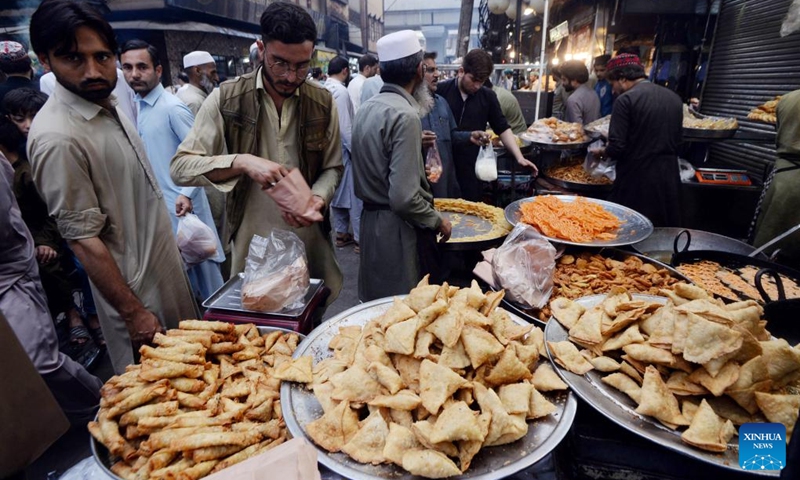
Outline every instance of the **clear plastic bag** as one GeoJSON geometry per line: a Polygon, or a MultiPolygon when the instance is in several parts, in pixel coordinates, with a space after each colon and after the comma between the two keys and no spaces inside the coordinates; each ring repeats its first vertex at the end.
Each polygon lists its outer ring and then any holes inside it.
{"type": "Polygon", "coordinates": [[[430,183],[437,183],[442,175],[443,167],[436,143],[435,141],[428,150],[426,157],[425,170],[426,170],[427,178],[430,183]]]}
{"type": "Polygon", "coordinates": [[[505,297],[512,301],[533,308],[541,308],[546,305],[552,293],[553,287],[553,278],[556,262],[556,250],[551,243],[530,226],[519,222],[502,245],[495,252],[492,259],[494,282],[497,287],[505,289],[505,297]]]}
{"type": "Polygon", "coordinates": [[[105,473],[94,458],[91,456],[82,460],[76,464],[59,477],[60,480],[111,480],[114,478],[105,473]]]}
{"type": "Polygon", "coordinates": [[[217,238],[217,233],[212,229],[201,221],[195,214],[189,213],[178,219],[177,240],[178,247],[185,263],[190,266],[196,265],[216,255],[218,243],[217,238]]]}
{"type": "Polygon", "coordinates": [[[615,181],[616,175],[616,161],[610,158],[600,159],[592,152],[604,147],[604,142],[601,140],[597,140],[589,145],[583,166],[586,172],[593,177],[599,178],[604,176],[613,181],[615,181]]]}
{"type": "Polygon", "coordinates": [[[276,229],[266,238],[255,234],[251,241],[243,275],[242,296],[242,304],[245,309],[264,312],[277,312],[285,309],[289,310],[302,307],[304,298],[308,290],[310,281],[304,244],[296,234],[288,231],[276,229]]]}
{"type": "Polygon", "coordinates": [[[679,172],[682,182],[688,182],[695,178],[695,174],[696,172],[692,164],[688,161],[684,159],[678,158],[679,172]]]}
{"type": "Polygon", "coordinates": [[[497,180],[497,161],[495,152],[491,144],[488,144],[481,147],[475,165],[475,173],[477,178],[482,181],[493,181],[497,180]]]}

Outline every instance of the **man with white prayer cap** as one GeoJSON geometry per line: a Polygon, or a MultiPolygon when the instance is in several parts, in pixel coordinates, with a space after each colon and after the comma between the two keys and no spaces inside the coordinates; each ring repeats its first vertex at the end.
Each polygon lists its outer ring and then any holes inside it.
{"type": "Polygon", "coordinates": [[[184,55],[183,62],[184,71],[189,79],[188,87],[178,91],[177,97],[187,105],[195,116],[196,116],[202,104],[208,96],[214,89],[219,80],[216,69],[216,64],[212,56],[207,51],[194,51],[184,55]]]}
{"type": "Polygon", "coordinates": [[[381,75],[385,83],[379,94],[362,104],[353,123],[352,138],[360,142],[352,151],[356,195],[364,202],[364,208],[361,218],[361,253],[359,277],[359,298],[363,301],[407,293],[417,284],[424,274],[438,272],[436,236],[441,233],[441,242],[450,238],[451,223],[434,209],[432,192],[426,176],[422,154],[422,131],[420,118],[428,113],[434,104],[424,80],[425,68],[422,49],[416,34],[409,29],[383,36],[377,43],[381,75]]]}

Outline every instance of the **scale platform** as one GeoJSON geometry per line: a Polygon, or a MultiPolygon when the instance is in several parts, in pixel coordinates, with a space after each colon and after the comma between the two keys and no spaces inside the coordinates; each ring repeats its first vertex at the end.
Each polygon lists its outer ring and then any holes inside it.
{"type": "Polygon", "coordinates": [[[698,168],[694,174],[699,183],[708,184],[749,186],[753,184],[746,170],[722,169],[698,168]]]}

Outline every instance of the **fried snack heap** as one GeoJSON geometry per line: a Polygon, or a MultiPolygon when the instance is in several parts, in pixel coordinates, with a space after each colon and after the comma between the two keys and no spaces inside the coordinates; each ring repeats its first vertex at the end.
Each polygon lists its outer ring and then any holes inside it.
{"type": "Polygon", "coordinates": [[[546,175],[551,178],[576,183],[594,185],[610,185],[614,182],[605,176],[595,177],[586,172],[581,161],[580,163],[570,163],[565,165],[553,166],[547,170],[546,175]]]}
{"type": "MultiPolygon", "coordinates": [[[[716,262],[707,260],[701,260],[696,262],[681,264],[676,268],[688,278],[711,293],[730,300],[754,300],[763,304],[763,300],[755,285],[755,276],[758,269],[751,266],[747,266],[740,268],[727,268],[716,262]]],[[[786,299],[800,298],[800,288],[797,283],[783,275],[780,275],[785,291],[786,299]]],[[[773,300],[778,300],[778,291],[777,286],[771,276],[764,276],[763,281],[764,289],[773,300]]]]}
{"type": "Polygon", "coordinates": [[[195,480],[261,453],[283,443],[287,437],[280,404],[280,379],[297,379],[296,370],[291,358],[299,340],[298,335],[277,331],[261,335],[253,324],[237,325],[215,321],[187,320],[180,322],[180,328],[154,336],[155,347],[141,346],[141,364],[129,366],[124,374],[112,377],[103,387],[98,421],[89,423],[88,428],[96,440],[104,445],[116,460],[110,470],[123,479],[162,479],[195,480]]]}
{"type": "Polygon", "coordinates": [[[782,96],[778,95],[772,100],[768,101],[761,105],[752,109],[747,116],[748,119],[773,124],[777,124],[776,108],[782,96]]]}
{"type": "Polygon", "coordinates": [[[773,339],[762,319],[763,309],[754,301],[724,304],[699,287],[681,283],[672,290],[661,291],[668,298],[666,305],[643,300],[634,300],[625,289],[615,290],[600,303],[588,309],[563,297],[551,301],[552,314],[569,332],[569,340],[548,343],[557,363],[566,369],[580,376],[594,369],[603,374],[602,382],[624,392],[633,402],[637,413],[652,417],[673,430],[689,427],[680,434],[683,442],[704,450],[720,453],[727,451],[729,439],[737,432],[734,425],[766,421],[783,423],[787,430],[787,441],[797,420],[800,401],[797,388],[800,377],[800,348],[792,348],[784,339],[773,339]]]}
{"type": "MultiPolygon", "coordinates": [[[[460,199],[449,199],[435,198],[434,203],[435,209],[441,212],[463,213],[480,217],[491,222],[492,226],[491,230],[467,237],[451,237],[449,242],[453,243],[464,242],[475,242],[494,239],[505,236],[511,231],[511,225],[506,221],[503,210],[499,208],[479,202],[473,202],[460,199]]],[[[454,228],[460,218],[452,217],[451,220],[454,228]]]]}
{"type": "Polygon", "coordinates": [[[310,386],[325,414],[306,426],[306,431],[315,443],[330,452],[344,452],[360,463],[398,465],[410,473],[430,478],[445,478],[466,472],[474,456],[484,447],[508,444],[527,436],[528,420],[544,417],[558,410],[553,403],[555,392],[567,388],[545,360],[538,362],[544,351],[542,330],[531,325],[518,325],[498,306],[504,292],[483,293],[475,283],[469,288],[429,285],[426,278],[403,300],[396,298],[387,312],[363,325],[341,327],[329,345],[333,355],[314,365],[310,386]]]}
{"type": "Polygon", "coordinates": [[[583,243],[588,243],[594,240],[611,240],[617,237],[614,232],[621,226],[620,220],[614,215],[608,212],[601,206],[582,197],[578,197],[572,202],[564,202],[553,195],[535,196],[533,201],[520,204],[522,221],[537,228],[548,237],[583,243]]]}

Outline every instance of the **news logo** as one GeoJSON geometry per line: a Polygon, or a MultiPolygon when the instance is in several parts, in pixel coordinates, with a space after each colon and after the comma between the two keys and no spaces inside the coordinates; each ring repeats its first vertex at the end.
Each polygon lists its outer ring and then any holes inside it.
{"type": "Polygon", "coordinates": [[[786,429],[784,425],[779,423],[746,423],[739,428],[739,463],[741,468],[745,470],[782,470],[786,464],[786,429]]]}

